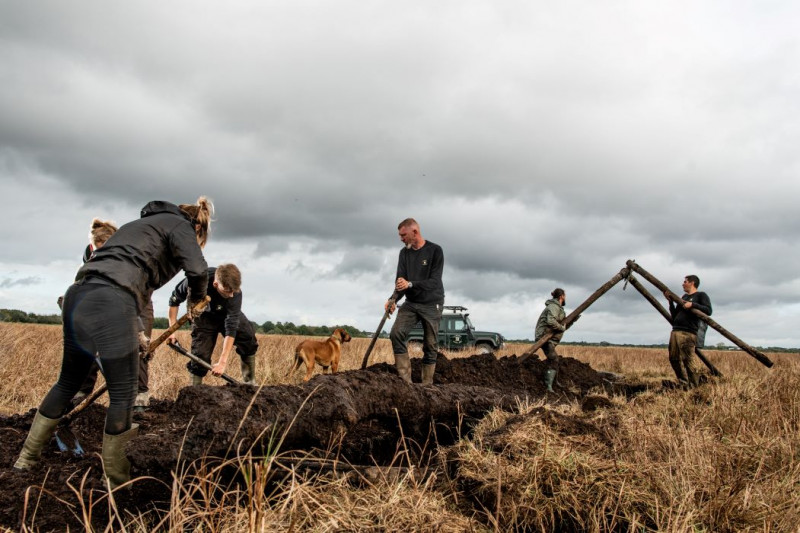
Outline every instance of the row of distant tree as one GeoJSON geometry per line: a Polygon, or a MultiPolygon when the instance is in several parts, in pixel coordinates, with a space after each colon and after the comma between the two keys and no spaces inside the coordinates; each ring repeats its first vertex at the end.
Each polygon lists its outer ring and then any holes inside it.
{"type": "MultiPolygon", "coordinates": [[[[362,331],[350,325],[320,326],[296,325],[291,322],[277,322],[267,321],[262,324],[251,322],[258,333],[288,335],[317,336],[330,336],[336,328],[344,329],[353,337],[371,337],[373,333],[362,331]]],[[[61,314],[40,315],[13,309],[0,309],[0,321],[9,322],[47,324],[62,324],[61,314]]],[[[164,317],[155,317],[153,327],[157,329],[166,329],[168,325],[168,319],[164,317]]],[[[191,326],[187,324],[183,327],[187,329],[191,326]]]]}
{"type": "MultiPolygon", "coordinates": [[[[350,325],[320,326],[296,325],[291,322],[273,322],[268,320],[261,324],[251,322],[258,333],[282,335],[317,336],[330,336],[336,328],[343,328],[353,337],[371,337],[373,332],[362,331],[350,325]]],[[[0,321],[5,322],[35,323],[42,324],[61,324],[61,315],[57,314],[47,315],[40,315],[12,309],[0,309],[0,321]]],[[[642,347],[642,345],[614,344],[603,341],[599,342],[581,342],[564,342],[565,345],[592,346],[621,346],[642,347]]],[[[756,347],[759,351],[778,352],[797,352],[797,348],[769,347],[756,347]]],[[[168,325],[168,319],[164,317],[155,317],[154,322],[154,329],[166,329],[168,325]]],[[[733,348],[720,343],[716,346],[707,346],[706,349],[724,350],[733,348]]],[[[666,349],[666,343],[656,345],[646,345],[643,347],[662,348],[666,349]]],[[[509,342],[534,343],[529,338],[509,342]]],[[[381,333],[381,337],[388,337],[385,331],[381,333]]],[[[186,324],[183,329],[187,329],[191,326],[186,324]]]]}

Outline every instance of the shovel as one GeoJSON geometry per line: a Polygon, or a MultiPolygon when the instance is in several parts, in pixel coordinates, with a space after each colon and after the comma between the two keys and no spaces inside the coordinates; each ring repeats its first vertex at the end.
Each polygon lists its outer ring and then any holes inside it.
{"type": "MultiPolygon", "coordinates": [[[[212,371],[212,366],[208,363],[197,356],[186,350],[177,342],[167,344],[167,346],[173,350],[187,357],[194,362],[207,369],[212,371]]],[[[242,385],[242,383],[226,374],[224,373],[217,377],[220,377],[233,385],[242,385]]]]}
{"type": "MultiPolygon", "coordinates": [[[[70,451],[77,456],[81,456],[85,453],[76,435],[70,430],[69,425],[72,419],[87,408],[106,392],[108,384],[104,384],[89,395],[77,406],[63,417],[60,422],[54,435],[55,439],[60,451],[64,452],[70,451]]],[[[146,353],[140,355],[149,362],[154,352],[163,342],[184,325],[191,317],[192,311],[188,311],[154,341],[150,343],[146,353]]],[[[196,304],[193,310],[199,311],[206,307],[210,301],[210,297],[206,295],[205,299],[196,304]]]]}
{"type": "MultiPolygon", "coordinates": [[[[386,321],[390,315],[390,311],[386,311],[383,316],[374,334],[363,358],[362,362],[361,369],[365,369],[367,367],[370,355],[386,321]]],[[[393,305],[399,296],[399,292],[395,290],[389,300],[393,305]]],[[[391,304],[389,307],[391,308],[391,304]]]]}

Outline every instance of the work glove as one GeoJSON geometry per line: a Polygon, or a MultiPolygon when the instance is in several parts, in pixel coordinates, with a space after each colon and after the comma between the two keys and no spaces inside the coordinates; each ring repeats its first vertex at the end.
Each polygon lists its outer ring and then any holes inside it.
{"type": "Polygon", "coordinates": [[[140,356],[144,357],[148,353],[150,344],[150,338],[142,331],[138,332],[138,347],[140,356]]]}
{"type": "Polygon", "coordinates": [[[194,321],[196,319],[204,312],[208,305],[202,307],[199,309],[195,309],[197,305],[203,301],[201,300],[189,300],[187,304],[189,310],[187,310],[190,314],[190,320],[194,321]]]}

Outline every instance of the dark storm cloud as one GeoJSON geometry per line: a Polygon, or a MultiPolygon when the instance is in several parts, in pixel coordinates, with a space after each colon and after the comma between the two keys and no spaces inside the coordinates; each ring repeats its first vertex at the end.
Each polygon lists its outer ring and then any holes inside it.
{"type": "MultiPolygon", "coordinates": [[[[424,236],[444,247],[451,292],[481,303],[526,293],[547,294],[558,284],[586,297],[634,257],[675,289],[688,271],[701,274],[720,304],[745,308],[748,302],[800,303],[794,258],[800,227],[794,203],[799,191],[797,80],[791,67],[798,59],[790,6],[779,4],[768,10],[716,6],[621,4],[612,9],[595,4],[483,3],[298,2],[230,5],[180,2],[115,6],[98,2],[7,4],[0,8],[0,115],[0,165],[3,180],[38,184],[8,214],[63,228],[62,239],[40,230],[43,243],[24,243],[6,227],[0,234],[14,258],[43,261],[55,254],[71,258],[84,243],[86,218],[111,212],[119,224],[137,217],[139,208],[153,198],[192,203],[201,193],[214,199],[217,213],[211,236],[223,242],[251,246],[251,259],[291,260],[287,273],[329,280],[392,277],[399,246],[395,225],[409,215],[419,219],[424,236]],[[80,207],[81,220],[68,222],[60,198],[80,207]]],[[[596,304],[598,310],[623,316],[632,311],[616,291],[596,304]]]]}

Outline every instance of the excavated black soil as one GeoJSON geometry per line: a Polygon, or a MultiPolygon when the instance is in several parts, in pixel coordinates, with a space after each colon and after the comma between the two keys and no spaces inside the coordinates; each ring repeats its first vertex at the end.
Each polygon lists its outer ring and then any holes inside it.
{"type": "MultiPolygon", "coordinates": [[[[562,358],[555,393],[547,394],[542,383],[545,364],[533,357],[522,363],[515,355],[499,359],[487,353],[451,360],[440,354],[433,386],[410,385],[399,379],[392,365],[378,364],[365,370],[318,376],[300,386],[282,385],[258,388],[247,386],[203,386],[183,388],[175,402],[153,400],[149,411],[135,417],[141,432],[126,448],[134,477],[148,476],[133,483],[131,489],[114,493],[120,514],[158,513],[168,507],[174,471],[204,457],[229,458],[251,451],[257,455],[268,453],[282,437],[281,452],[296,450],[322,456],[333,454],[350,464],[385,465],[395,460],[397,449],[411,450],[407,460],[423,462],[436,445],[449,444],[469,432],[472,423],[494,407],[513,410],[519,397],[540,398],[546,395],[549,401],[581,401],[588,410],[601,407],[586,394],[595,387],[609,385],[608,374],[598,373],[585,364],[570,358],[562,358]],[[416,443],[403,448],[403,437],[416,443]]],[[[81,510],[105,496],[100,459],[105,408],[94,404],[74,419],[70,426],[86,452],[82,457],[58,450],[54,439],[44,450],[41,463],[26,473],[12,469],[35,412],[0,418],[0,485],[0,525],[17,530],[23,523],[43,531],[77,529],[84,521],[81,510]]],[[[91,522],[100,529],[108,522],[108,505],[92,505],[91,522]]],[[[421,360],[412,360],[412,379],[421,381],[421,360]]]]}

